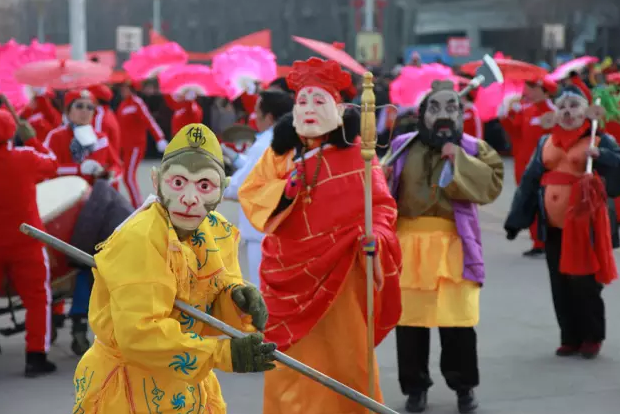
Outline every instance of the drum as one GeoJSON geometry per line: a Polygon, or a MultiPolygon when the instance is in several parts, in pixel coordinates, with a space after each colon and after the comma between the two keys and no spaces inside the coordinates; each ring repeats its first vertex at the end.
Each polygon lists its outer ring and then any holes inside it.
{"type": "MultiPolygon", "coordinates": [[[[69,243],[73,234],[74,228],[80,212],[90,195],[92,187],[83,179],[76,176],[61,177],[43,182],[37,185],[37,202],[40,216],[47,232],[63,241],[69,243]]],[[[74,274],[78,271],[69,264],[66,256],[48,247],[51,270],[51,284],[53,293],[55,297],[71,294],[74,274]]]]}

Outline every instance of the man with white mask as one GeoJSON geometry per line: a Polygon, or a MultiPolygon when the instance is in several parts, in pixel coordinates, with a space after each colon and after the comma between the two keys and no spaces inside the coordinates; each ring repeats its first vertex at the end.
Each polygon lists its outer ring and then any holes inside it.
{"type": "MultiPolygon", "coordinates": [[[[351,85],[350,75],[342,70],[337,62],[311,58],[304,62],[296,61],[287,77],[287,83],[296,94],[292,113],[281,117],[274,127],[272,142],[250,173],[239,190],[239,200],[248,219],[256,229],[267,234],[262,244],[261,287],[270,315],[265,334],[268,341],[276,343],[281,351],[365,394],[369,394],[368,348],[366,343],[367,323],[364,309],[366,290],[365,255],[372,256],[375,264],[376,302],[375,345],[379,343],[396,324],[401,312],[398,279],[402,259],[395,231],[396,205],[390,194],[376,158],[372,176],[373,237],[364,238],[364,162],[360,153],[360,114],[353,109],[345,110],[340,93],[351,85]]],[[[367,413],[365,408],[315,383],[302,375],[287,369],[277,369],[266,373],[263,403],[263,414],[303,413],[308,414],[339,413],[356,414],[367,413]]],[[[382,401],[377,369],[375,369],[374,399],[382,401]]]]}
{"type": "MultiPolygon", "coordinates": [[[[273,137],[273,127],[280,118],[292,110],[294,102],[291,96],[283,91],[275,90],[268,90],[260,92],[255,108],[256,122],[259,132],[256,136],[256,140],[245,154],[240,154],[222,144],[222,149],[225,155],[233,161],[233,166],[237,169],[232,176],[229,187],[224,192],[224,199],[238,201],[238,190],[263,154],[271,144],[273,137]]],[[[264,235],[252,227],[252,226],[240,207],[239,220],[239,227],[242,239],[246,242],[250,275],[250,281],[258,287],[260,283],[259,270],[262,256],[261,251],[261,245],[264,235]]]]}

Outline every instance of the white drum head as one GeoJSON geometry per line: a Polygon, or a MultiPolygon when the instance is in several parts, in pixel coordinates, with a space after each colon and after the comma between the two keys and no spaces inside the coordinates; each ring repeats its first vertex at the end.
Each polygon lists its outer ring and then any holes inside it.
{"type": "Polygon", "coordinates": [[[75,176],[69,176],[67,177],[60,177],[37,184],[37,203],[40,216],[44,224],[53,220],[78,203],[91,186],[82,178],[75,176]]]}

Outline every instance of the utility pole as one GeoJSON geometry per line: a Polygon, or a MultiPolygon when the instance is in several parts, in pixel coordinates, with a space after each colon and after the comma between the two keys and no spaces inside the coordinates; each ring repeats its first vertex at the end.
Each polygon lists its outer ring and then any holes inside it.
{"type": "Polygon", "coordinates": [[[375,0],[365,0],[365,13],[364,26],[364,30],[368,32],[373,32],[374,30],[375,3],[375,0]]]}
{"type": "Polygon", "coordinates": [[[85,60],[87,51],[86,10],[86,0],[69,0],[70,33],[71,53],[72,60],[85,60]]]}
{"type": "Polygon", "coordinates": [[[162,33],[161,14],[161,0],[153,0],[153,30],[158,33],[160,34],[162,33]]]}

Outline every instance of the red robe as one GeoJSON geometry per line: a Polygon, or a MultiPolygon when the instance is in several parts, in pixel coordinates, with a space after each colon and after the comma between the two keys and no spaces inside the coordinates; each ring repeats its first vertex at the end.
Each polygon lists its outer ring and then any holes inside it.
{"type": "Polygon", "coordinates": [[[122,101],[116,111],[117,118],[121,132],[121,140],[120,147],[122,151],[130,152],[135,147],[145,150],[146,146],[147,132],[150,131],[155,141],[166,140],[163,132],[153,117],[144,101],[138,96],[132,95],[122,101]]]}
{"type": "MultiPolygon", "coordinates": [[[[263,293],[270,315],[265,332],[267,340],[277,343],[280,350],[284,351],[307,335],[326,313],[339,294],[347,276],[354,266],[363,266],[360,239],[364,233],[364,163],[360,155],[359,144],[346,149],[329,148],[324,150],[322,167],[319,173],[316,186],[311,193],[312,203],[305,203],[303,194],[299,195],[291,206],[281,214],[285,216],[276,227],[272,232],[268,229],[262,247],[263,256],[260,270],[263,293]]],[[[373,227],[385,280],[384,288],[375,294],[375,340],[377,345],[397,323],[401,314],[400,292],[398,276],[402,267],[401,252],[395,230],[397,212],[395,202],[389,192],[384,176],[375,158],[372,178],[373,208],[373,227]]],[[[261,205],[262,183],[252,173],[240,191],[240,200],[248,189],[259,197],[252,197],[261,205]]],[[[306,161],[306,171],[315,171],[318,157],[314,156],[306,161]]],[[[252,222],[252,207],[248,208],[247,200],[243,200],[241,204],[252,222]]],[[[264,167],[262,158],[256,168],[258,175],[264,167]]]]}
{"type": "Polygon", "coordinates": [[[202,123],[203,119],[203,110],[197,102],[192,100],[188,101],[177,101],[169,95],[165,95],[165,99],[168,107],[174,111],[171,124],[171,135],[174,137],[178,131],[179,131],[186,125],[194,123],[202,123]]]}
{"type": "Polygon", "coordinates": [[[119,123],[113,110],[108,105],[99,105],[97,108],[92,124],[96,132],[108,137],[110,147],[118,154],[120,154],[120,136],[121,132],[119,123]]]}

